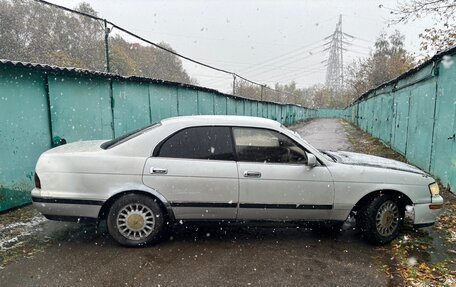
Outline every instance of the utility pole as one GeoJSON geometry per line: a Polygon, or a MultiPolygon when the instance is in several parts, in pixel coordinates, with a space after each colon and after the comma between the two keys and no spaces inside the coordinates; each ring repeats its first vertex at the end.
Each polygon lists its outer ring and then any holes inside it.
{"type": "Polygon", "coordinates": [[[260,88],[261,86],[261,91],[260,100],[263,101],[263,97],[264,89],[265,85],[261,85],[260,88]]]}
{"type": "Polygon", "coordinates": [[[342,28],[342,15],[340,15],[336,28],[333,34],[325,38],[331,40],[325,44],[325,48],[324,51],[329,51],[329,56],[327,60],[326,82],[326,86],[332,89],[336,95],[341,93],[344,87],[344,78],[343,55],[343,51],[346,50],[343,45],[347,43],[343,41],[344,35],[342,28]]]}
{"type": "Polygon", "coordinates": [[[108,28],[106,18],[104,21],[105,39],[105,48],[106,72],[109,73],[110,71],[109,53],[109,41],[108,43],[109,37],[110,29],[108,28]]]}
{"type": "Polygon", "coordinates": [[[235,91],[236,87],[235,88],[236,82],[236,74],[232,74],[233,78],[233,88],[232,95],[234,96],[235,95],[235,91]]]}

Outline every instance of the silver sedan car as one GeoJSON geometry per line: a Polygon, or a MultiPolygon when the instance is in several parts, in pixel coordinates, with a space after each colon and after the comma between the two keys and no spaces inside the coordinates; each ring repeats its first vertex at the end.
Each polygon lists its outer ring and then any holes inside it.
{"type": "Polygon", "coordinates": [[[229,224],[254,224],[267,221],[281,223],[323,222],[342,223],[350,217],[354,217],[361,233],[368,241],[379,244],[388,243],[398,235],[404,222],[405,209],[411,212],[413,223],[416,227],[428,226],[434,223],[443,205],[438,186],[432,177],[411,165],[378,157],[348,152],[318,151],[294,132],[275,121],[253,117],[231,116],[191,116],[167,119],[145,128],[109,141],[82,141],[60,146],[43,153],[37,162],[32,200],[37,209],[51,220],[106,220],[109,232],[118,243],[128,246],[140,246],[157,241],[166,228],[176,223],[193,222],[223,222],[229,224]]]}

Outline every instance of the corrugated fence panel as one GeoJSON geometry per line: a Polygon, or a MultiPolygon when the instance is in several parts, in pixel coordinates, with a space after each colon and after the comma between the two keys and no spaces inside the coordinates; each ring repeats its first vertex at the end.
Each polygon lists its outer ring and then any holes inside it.
{"type": "Polygon", "coordinates": [[[409,106],[410,90],[405,89],[395,94],[394,98],[394,102],[393,106],[394,112],[393,118],[392,143],[392,147],[396,150],[405,155],[406,150],[409,113],[409,106]]]}
{"type": "Polygon", "coordinates": [[[64,138],[69,142],[83,140],[108,139],[113,137],[112,124],[112,115],[110,95],[110,84],[108,80],[94,79],[87,77],[49,76],[49,84],[50,104],[53,136],[64,138]]]}
{"type": "Polygon", "coordinates": [[[436,80],[431,80],[425,84],[415,86],[411,91],[410,103],[409,122],[407,137],[406,157],[413,163],[424,170],[429,170],[431,152],[434,121],[434,111],[436,84],[436,80]]]}
{"type": "Polygon", "coordinates": [[[244,115],[244,100],[242,99],[236,99],[235,103],[236,107],[236,115],[242,115],[240,116],[244,115]]]}
{"type": "Polygon", "coordinates": [[[236,100],[233,98],[227,98],[227,114],[230,115],[236,115],[236,100]]]}
{"type": "Polygon", "coordinates": [[[213,115],[214,113],[214,96],[208,92],[198,91],[198,113],[201,115],[213,115]]]}
{"type": "Polygon", "coordinates": [[[251,115],[255,117],[259,116],[258,115],[258,102],[256,101],[252,101],[251,104],[251,115]]]}
{"type": "Polygon", "coordinates": [[[439,175],[442,182],[445,185],[452,183],[454,188],[456,185],[456,87],[455,83],[456,75],[456,64],[449,67],[440,64],[439,71],[436,112],[434,138],[433,147],[434,147],[432,159],[431,172],[434,174],[439,175]]]}
{"type": "Polygon", "coordinates": [[[379,138],[380,132],[381,127],[382,129],[383,118],[382,120],[381,116],[382,96],[378,96],[372,99],[372,113],[373,115],[371,132],[373,136],[379,138]]]}
{"type": "Polygon", "coordinates": [[[259,107],[261,107],[259,116],[266,118],[268,118],[268,103],[259,103],[259,107]]]}
{"type": "Polygon", "coordinates": [[[51,147],[47,97],[45,86],[45,76],[38,72],[29,71],[20,69],[13,71],[7,71],[4,67],[0,67],[0,165],[0,211],[30,202],[30,191],[33,186],[33,176],[36,162],[40,154],[51,147]]]}
{"type": "Polygon", "coordinates": [[[275,115],[275,109],[274,104],[270,103],[267,104],[268,106],[267,112],[268,110],[267,118],[272,119],[274,119],[275,115]]]}
{"type": "Polygon", "coordinates": [[[276,104],[275,107],[275,120],[281,122],[281,110],[280,106],[276,104]]]}
{"type": "Polygon", "coordinates": [[[114,82],[112,86],[114,105],[114,127],[115,135],[118,136],[141,128],[151,123],[151,112],[149,108],[149,88],[147,84],[138,84],[131,82],[114,82]]]}
{"type": "Polygon", "coordinates": [[[227,98],[224,96],[220,96],[218,95],[214,97],[214,114],[219,115],[223,115],[227,114],[227,98]]]}
{"type": "Polygon", "coordinates": [[[246,100],[244,102],[244,115],[247,116],[251,116],[252,114],[252,101],[246,100]]]}
{"type": "Polygon", "coordinates": [[[193,115],[197,115],[198,113],[198,92],[195,90],[191,90],[179,87],[177,92],[178,94],[178,116],[193,115]]]}
{"type": "Polygon", "coordinates": [[[393,97],[388,93],[382,97],[381,115],[380,118],[381,119],[383,123],[380,131],[379,138],[385,142],[386,144],[390,144],[391,142],[392,131],[393,121],[393,97]]]}
{"type": "Polygon", "coordinates": [[[150,107],[152,120],[152,123],[156,123],[166,118],[173,117],[178,115],[177,94],[177,88],[173,88],[164,86],[156,85],[149,84],[150,107]]]}

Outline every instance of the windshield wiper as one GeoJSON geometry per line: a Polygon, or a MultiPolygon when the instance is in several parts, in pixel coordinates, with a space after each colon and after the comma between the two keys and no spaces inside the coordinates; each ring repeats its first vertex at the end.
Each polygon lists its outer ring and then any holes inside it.
{"type": "Polygon", "coordinates": [[[321,150],[319,150],[320,152],[324,154],[330,158],[335,162],[337,162],[337,158],[330,154],[325,151],[321,150]]]}

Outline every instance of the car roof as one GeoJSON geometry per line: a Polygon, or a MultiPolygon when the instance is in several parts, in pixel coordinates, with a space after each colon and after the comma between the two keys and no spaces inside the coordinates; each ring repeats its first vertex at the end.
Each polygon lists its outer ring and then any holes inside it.
{"type": "Polygon", "coordinates": [[[238,126],[242,126],[265,127],[276,128],[282,126],[279,122],[269,119],[262,118],[258,117],[245,116],[215,115],[197,115],[193,116],[182,116],[165,119],[161,121],[162,125],[181,125],[185,126],[208,125],[215,125],[238,126]]]}

